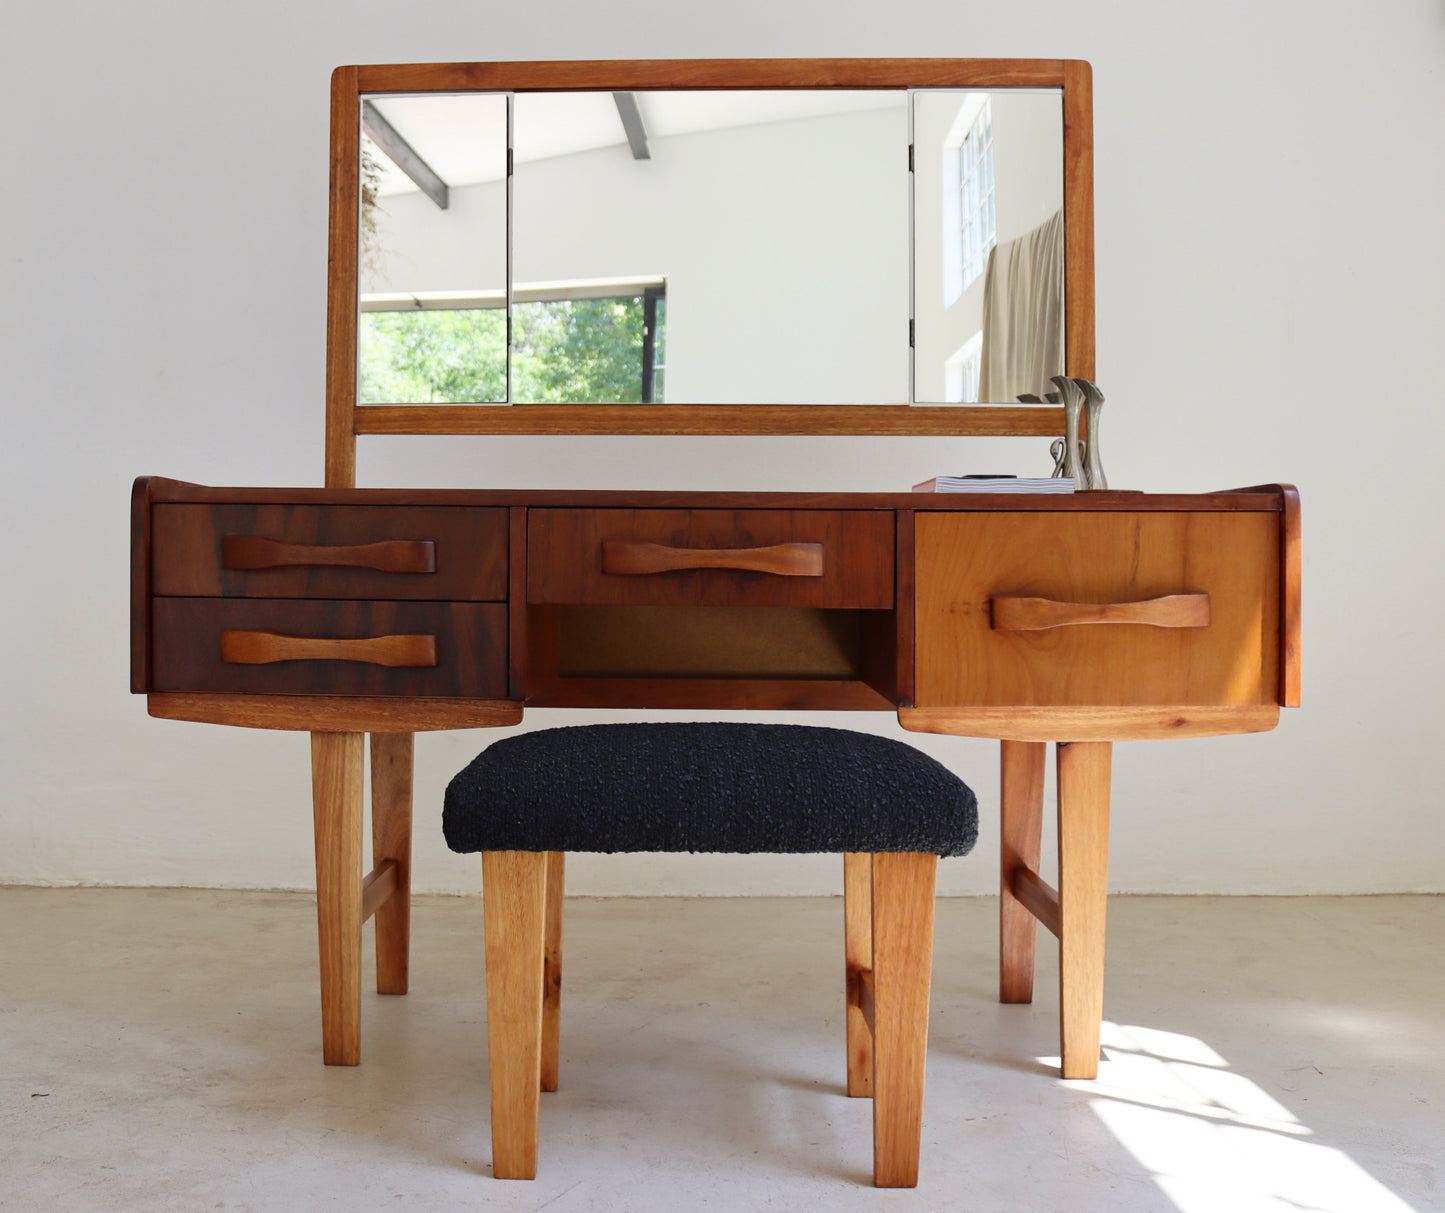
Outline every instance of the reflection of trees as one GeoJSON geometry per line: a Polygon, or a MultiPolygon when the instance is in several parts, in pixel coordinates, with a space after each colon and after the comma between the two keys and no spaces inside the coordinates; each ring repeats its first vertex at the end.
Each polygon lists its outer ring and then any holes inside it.
{"type": "MultiPolygon", "coordinates": [[[[498,308],[452,311],[371,312],[362,314],[359,401],[363,403],[410,403],[495,401],[505,399],[505,313],[498,308]]],[[[605,298],[516,304],[514,308],[513,402],[522,403],[598,402],[635,403],[641,400],[643,306],[641,298],[605,298]]]]}

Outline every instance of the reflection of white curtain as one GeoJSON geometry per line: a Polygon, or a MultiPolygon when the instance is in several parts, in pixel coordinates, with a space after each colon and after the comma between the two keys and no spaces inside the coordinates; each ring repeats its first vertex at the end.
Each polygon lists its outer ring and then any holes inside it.
{"type": "Polygon", "coordinates": [[[1064,244],[1062,211],[1023,236],[992,249],[985,274],[979,400],[986,402],[1010,402],[1021,394],[1032,393],[1042,397],[1051,389],[1050,376],[1064,374],[1063,311],[1064,244]]]}

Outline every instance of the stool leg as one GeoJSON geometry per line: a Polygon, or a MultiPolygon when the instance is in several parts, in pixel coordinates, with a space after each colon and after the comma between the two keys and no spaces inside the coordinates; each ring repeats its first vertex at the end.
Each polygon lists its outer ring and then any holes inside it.
{"type": "Polygon", "coordinates": [[[360,1053],[362,785],[364,735],[357,733],[311,733],[317,903],[324,1061],[328,1065],[358,1065],[360,1053]]]}
{"type": "Polygon", "coordinates": [[[544,975],[542,1017],[541,1090],[551,1092],[558,1089],[559,1073],[563,911],[565,856],[563,852],[549,852],[546,864],[546,894],[544,940],[544,975]]]}
{"type": "Polygon", "coordinates": [[[1038,870],[1041,846],[1043,790],[1047,743],[1004,740],[1001,744],[1001,885],[1000,908],[1000,975],[999,1000],[1004,1003],[1027,1003],[1032,1002],[1037,919],[1013,894],[1014,873],[1021,869],[1038,870]]]}
{"type": "Polygon", "coordinates": [[[1067,1079],[1094,1079],[1097,1074],[1103,1001],[1112,743],[1108,742],[1077,742],[1057,745],[1058,776],[1060,997],[1062,1076],[1067,1079]]]}
{"type": "Polygon", "coordinates": [[[910,853],[877,853],[872,856],[872,906],[874,978],[874,1182],[877,1187],[913,1187],[917,1185],[931,976],[937,855],[910,853]]]}
{"type": "Polygon", "coordinates": [[[378,994],[407,994],[409,975],[410,874],[412,843],[412,804],[414,737],[411,733],[383,734],[370,734],[373,868],[378,868],[388,859],[397,863],[395,889],[375,914],[376,980],[378,994]]]}
{"type": "Polygon", "coordinates": [[[534,1179],[537,1167],[542,1037],[543,961],[547,889],[547,852],[496,851],[482,853],[493,1171],[496,1178],[534,1179]]]}
{"type": "Polygon", "coordinates": [[[871,1097],[873,1093],[873,1034],[864,1009],[863,976],[873,970],[871,855],[867,853],[844,853],[845,974],[847,1094],[852,1097],[871,1097]]]}

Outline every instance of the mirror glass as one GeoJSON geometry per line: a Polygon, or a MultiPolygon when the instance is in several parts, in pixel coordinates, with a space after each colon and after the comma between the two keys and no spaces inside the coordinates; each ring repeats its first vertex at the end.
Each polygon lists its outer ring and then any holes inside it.
{"type": "Polygon", "coordinates": [[[363,403],[485,403],[878,404],[1013,401],[1022,393],[1043,394],[1063,367],[1063,104],[1059,90],[730,90],[369,96],[363,106],[358,402],[363,403]],[[907,172],[911,118],[914,174],[907,172]]]}
{"type": "Polygon", "coordinates": [[[902,91],[698,91],[518,95],[515,100],[514,277],[518,289],[585,289],[591,283],[629,284],[606,303],[609,323],[592,331],[573,321],[568,336],[580,356],[608,369],[607,377],[528,376],[534,331],[519,307],[516,400],[647,400],[694,404],[811,403],[902,403],[908,401],[907,97],[902,91]],[[656,381],[651,396],[640,394],[639,361],[646,332],[638,290],[652,290],[663,306],[650,369],[656,381]],[[625,349],[635,350],[630,383],[624,376],[625,349]]]}
{"type": "Polygon", "coordinates": [[[363,105],[359,254],[358,403],[498,402],[507,400],[507,221],[506,188],[508,97],[504,94],[431,94],[367,98],[363,105]]]}
{"type": "Polygon", "coordinates": [[[915,334],[914,400],[927,403],[1012,402],[1025,393],[1040,397],[1053,390],[1049,377],[1064,373],[1063,95],[1057,90],[927,90],[914,93],[914,298],[915,334]]]}

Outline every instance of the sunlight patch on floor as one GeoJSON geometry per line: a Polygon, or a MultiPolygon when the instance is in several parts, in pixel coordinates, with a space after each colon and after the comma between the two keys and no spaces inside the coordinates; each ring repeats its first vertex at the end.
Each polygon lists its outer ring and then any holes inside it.
{"type": "Polygon", "coordinates": [[[1203,1041],[1177,1034],[1105,1022],[1102,1034],[1104,1057],[1097,1080],[1077,1086],[1094,1097],[1089,1104],[1118,1141],[1146,1168],[1181,1213],[1415,1213],[1412,1208],[1341,1151],[1309,1140],[1313,1131],[1257,1084],[1228,1068],[1228,1062],[1203,1041]]]}

